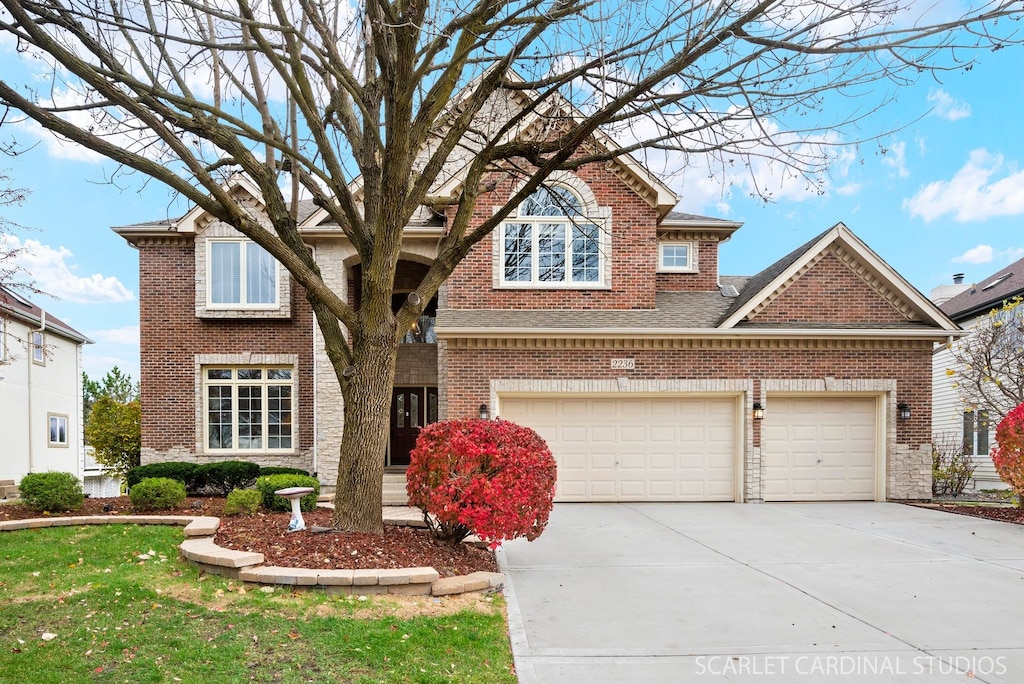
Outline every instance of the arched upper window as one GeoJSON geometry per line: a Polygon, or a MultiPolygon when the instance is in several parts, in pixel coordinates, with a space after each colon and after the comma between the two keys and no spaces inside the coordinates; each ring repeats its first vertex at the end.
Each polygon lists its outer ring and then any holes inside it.
{"type": "Polygon", "coordinates": [[[601,226],[586,215],[583,202],[574,191],[563,185],[540,187],[520,204],[514,217],[502,224],[501,241],[502,284],[534,284],[550,286],[584,284],[600,284],[602,280],[601,226]]]}

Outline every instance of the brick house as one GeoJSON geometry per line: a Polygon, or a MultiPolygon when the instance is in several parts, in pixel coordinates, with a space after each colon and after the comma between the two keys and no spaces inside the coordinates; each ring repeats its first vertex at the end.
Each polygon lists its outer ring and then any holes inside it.
{"type": "MultiPolygon", "coordinates": [[[[559,462],[558,501],[729,501],[929,499],[932,347],[959,328],[842,224],[832,227],[751,278],[718,275],[718,248],[742,226],[735,222],[673,212],[677,197],[629,158],[556,175],[470,253],[429,306],[399,352],[386,466],[400,473],[421,425],[445,417],[495,416],[532,426],[548,441],[559,462]]],[[[143,463],[167,460],[207,461],[239,458],[309,469],[328,487],[334,484],[342,425],[341,395],[308,306],[297,284],[258,247],[197,209],[179,219],[115,228],[139,252],[143,463]]],[[[304,202],[299,226],[331,287],[359,305],[359,256],[320,210],[304,202]]],[[[454,208],[436,207],[407,226],[396,281],[396,304],[420,281],[454,208]]],[[[499,183],[478,211],[488,212],[516,189],[512,181],[499,183]]],[[[229,186],[260,212],[258,192],[238,177],[229,186]]],[[[457,171],[446,182],[457,188],[457,171]]]]}

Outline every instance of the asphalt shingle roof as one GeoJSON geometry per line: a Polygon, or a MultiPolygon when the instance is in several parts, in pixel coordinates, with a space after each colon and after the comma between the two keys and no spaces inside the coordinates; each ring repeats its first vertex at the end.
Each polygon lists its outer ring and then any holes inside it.
{"type": "Polygon", "coordinates": [[[955,322],[960,322],[1001,305],[1004,300],[1024,293],[1024,257],[988,277],[963,292],[941,304],[939,308],[955,322]]]}

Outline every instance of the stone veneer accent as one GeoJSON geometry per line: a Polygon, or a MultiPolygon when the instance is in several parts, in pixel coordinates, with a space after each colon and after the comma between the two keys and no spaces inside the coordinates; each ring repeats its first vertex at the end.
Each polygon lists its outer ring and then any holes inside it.
{"type": "MultiPolygon", "coordinates": [[[[262,308],[208,308],[206,279],[208,246],[211,238],[229,238],[246,239],[243,235],[230,226],[220,221],[208,223],[195,238],[194,245],[196,267],[195,272],[195,315],[200,318],[247,319],[286,319],[291,317],[291,276],[283,266],[278,265],[278,306],[270,309],[262,308]]],[[[256,201],[250,200],[245,203],[253,216],[259,217],[266,227],[272,229],[256,201]]]]}

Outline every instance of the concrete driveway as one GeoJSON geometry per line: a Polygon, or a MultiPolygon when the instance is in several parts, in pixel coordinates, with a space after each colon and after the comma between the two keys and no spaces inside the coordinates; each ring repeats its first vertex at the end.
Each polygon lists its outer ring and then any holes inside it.
{"type": "Polygon", "coordinates": [[[801,682],[1024,682],[1024,527],[893,504],[847,503],[835,504],[558,504],[540,540],[508,542],[498,556],[506,579],[510,632],[519,682],[801,682]]]}

